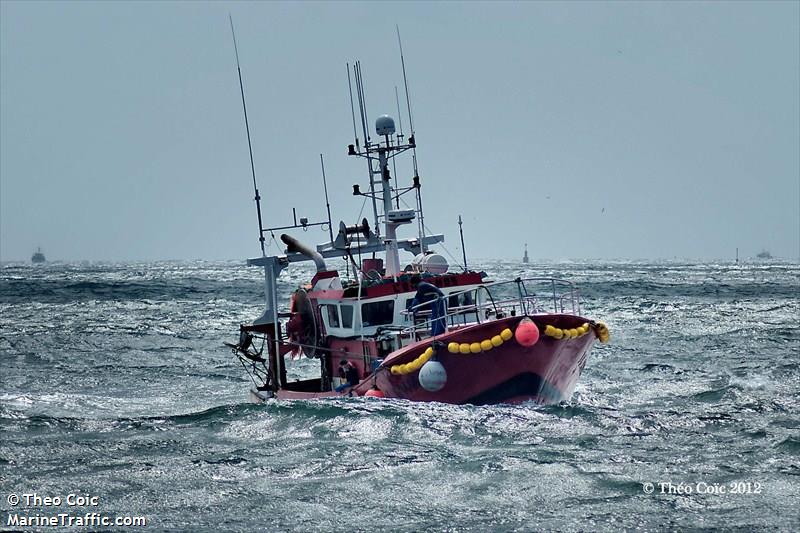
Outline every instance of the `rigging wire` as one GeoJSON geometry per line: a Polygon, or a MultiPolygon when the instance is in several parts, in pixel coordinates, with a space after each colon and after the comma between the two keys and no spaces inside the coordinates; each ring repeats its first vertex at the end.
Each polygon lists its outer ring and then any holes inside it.
{"type": "Polygon", "coordinates": [[[270,231],[271,240],[275,243],[276,247],[280,250],[281,246],[281,244],[276,240],[275,235],[273,231],[270,231]]]}
{"type": "MultiPolygon", "coordinates": [[[[414,130],[408,85],[401,39],[399,29],[399,25],[396,24],[396,29],[400,54],[403,77],[409,122],[410,137],[413,138],[415,133],[414,130]]],[[[418,206],[418,210],[420,214],[418,222],[420,248],[423,254],[426,250],[424,242],[425,233],[424,215],[423,212],[421,190],[417,188],[416,193],[418,206]]],[[[418,166],[416,148],[416,142],[412,150],[412,160],[413,164],[414,178],[418,180],[419,178],[418,166]]]]}
{"type": "Polygon", "coordinates": [[[358,215],[357,216],[356,220],[356,224],[358,224],[358,221],[362,218],[363,212],[364,209],[367,201],[367,197],[365,197],[362,203],[362,205],[358,215]]]}
{"type": "MultiPolygon", "coordinates": [[[[462,262],[455,257],[444,244],[445,243],[441,242],[436,244],[441,247],[453,262],[461,267],[463,267],[465,271],[467,270],[466,265],[463,265],[462,262]]],[[[432,230],[425,223],[424,227],[428,234],[433,235],[432,230]]],[[[402,203],[407,207],[412,208],[405,200],[401,198],[402,203]]]]}

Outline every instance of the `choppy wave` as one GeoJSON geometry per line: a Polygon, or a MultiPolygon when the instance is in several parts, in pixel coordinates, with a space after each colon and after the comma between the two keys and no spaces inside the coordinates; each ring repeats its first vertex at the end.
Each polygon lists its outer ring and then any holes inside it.
{"type": "MultiPolygon", "coordinates": [[[[490,261],[478,266],[496,278],[554,275],[574,279],[580,286],[585,314],[608,322],[613,342],[594,349],[572,401],[558,406],[456,406],[361,399],[283,402],[259,406],[246,403],[249,381],[222,342],[236,338],[237,327],[260,314],[260,272],[237,263],[143,263],[128,265],[5,265],[0,271],[0,359],[3,387],[0,395],[0,477],[7,492],[33,491],[52,496],[79,492],[99,495],[103,514],[147,515],[154,530],[309,531],[487,531],[669,529],[793,530],[800,519],[795,501],[800,485],[800,343],[797,264],[715,265],[675,263],[570,263],[526,265],[490,261]],[[740,494],[661,493],[660,486],[701,483],[720,487],[759,486],[759,491],[740,494]],[[652,482],[654,494],[643,491],[652,482]]],[[[281,295],[285,298],[309,271],[301,268],[282,278],[281,295]]],[[[291,380],[310,374],[316,365],[302,359],[289,368],[291,380]]],[[[0,500],[3,517],[11,510],[0,500]]]]}

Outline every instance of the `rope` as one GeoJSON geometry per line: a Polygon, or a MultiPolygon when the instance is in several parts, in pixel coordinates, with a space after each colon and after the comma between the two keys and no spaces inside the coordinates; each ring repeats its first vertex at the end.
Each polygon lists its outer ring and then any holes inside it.
{"type": "MultiPolygon", "coordinates": [[[[455,257],[444,244],[445,243],[441,242],[437,244],[444,250],[446,254],[453,262],[461,267],[466,271],[466,265],[463,265],[460,260],[455,257]]],[[[423,223],[423,228],[427,233],[429,235],[433,235],[433,233],[427,224],[423,223]]],[[[410,209],[413,209],[405,200],[401,198],[403,204],[410,209]]]]}
{"type": "MultiPolygon", "coordinates": [[[[450,353],[467,355],[468,354],[477,354],[483,352],[487,352],[496,347],[498,347],[513,337],[512,329],[506,328],[499,334],[494,336],[490,339],[486,339],[480,342],[466,343],[460,343],[452,342],[448,344],[447,348],[450,353]]],[[[409,363],[393,365],[390,368],[391,373],[395,375],[406,375],[417,371],[432,357],[433,353],[432,347],[428,347],[423,353],[409,363]]]]}
{"type": "Polygon", "coordinates": [[[282,248],[281,247],[280,243],[276,240],[275,235],[273,231],[270,231],[270,234],[272,242],[274,242],[278,249],[282,248]]]}

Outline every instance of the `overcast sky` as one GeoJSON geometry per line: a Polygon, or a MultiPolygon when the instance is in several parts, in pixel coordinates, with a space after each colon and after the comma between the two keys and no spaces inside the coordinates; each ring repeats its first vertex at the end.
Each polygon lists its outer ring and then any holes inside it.
{"type": "MultiPolygon", "coordinates": [[[[364,161],[345,156],[353,137],[345,63],[362,60],[369,116],[396,115],[394,87],[403,83],[394,24],[402,32],[428,227],[447,236],[446,248],[460,258],[457,217],[463,214],[467,253],[474,258],[520,258],[526,241],[532,259],[605,258],[732,259],[737,246],[744,258],[765,250],[796,261],[800,248],[800,2],[632,2],[420,3],[10,2],[0,2],[0,261],[27,260],[38,245],[53,260],[241,259],[260,255],[249,162],[228,13],[235,21],[266,226],[291,223],[291,207],[314,221],[326,218],[318,154],[324,153],[334,220],[356,221],[363,203],[351,195],[353,182],[368,187],[364,161]]],[[[398,165],[399,184],[409,185],[413,171],[407,158],[398,165]]],[[[312,243],[324,242],[328,233],[315,229],[296,236],[312,243]]]]}

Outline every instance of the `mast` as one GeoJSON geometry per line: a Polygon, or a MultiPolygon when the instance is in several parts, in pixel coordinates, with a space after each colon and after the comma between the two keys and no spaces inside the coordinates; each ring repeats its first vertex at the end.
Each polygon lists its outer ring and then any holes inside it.
{"type": "MultiPolygon", "coordinates": [[[[398,226],[412,222],[415,216],[415,210],[393,209],[392,203],[393,197],[393,189],[390,182],[391,176],[389,168],[389,160],[400,154],[414,147],[413,139],[409,139],[409,144],[393,143],[392,138],[395,134],[395,127],[394,120],[387,115],[382,115],[375,121],[376,134],[384,138],[382,143],[367,143],[363,151],[357,151],[354,145],[348,145],[348,155],[352,155],[362,157],[368,160],[370,170],[369,174],[371,185],[370,192],[363,194],[357,184],[353,186],[353,194],[371,198],[377,210],[378,199],[382,204],[382,213],[384,225],[384,242],[386,276],[395,277],[400,274],[399,247],[396,231],[398,226]],[[372,171],[372,161],[377,159],[378,165],[378,172],[372,171]],[[374,184],[381,184],[381,191],[374,191],[374,184]],[[380,175],[380,182],[373,179],[375,175],[380,175]],[[373,154],[377,153],[377,158],[373,154]]],[[[402,189],[396,189],[398,195],[410,191],[413,187],[402,189]]],[[[404,240],[404,250],[407,243],[404,240]]]]}
{"type": "Polygon", "coordinates": [[[400,272],[399,254],[397,246],[396,226],[390,222],[389,212],[392,210],[392,200],[389,170],[387,152],[390,148],[389,134],[385,135],[386,147],[378,147],[379,164],[381,179],[385,227],[386,257],[386,263],[385,267],[387,276],[397,276],[400,272]]]}
{"type": "Polygon", "coordinates": [[[360,61],[356,61],[353,66],[357,95],[360,111],[360,117],[364,139],[364,146],[367,156],[368,173],[370,181],[370,197],[372,201],[374,220],[374,225],[376,229],[376,233],[380,235],[379,217],[376,198],[374,176],[379,173],[373,169],[372,161],[375,159],[369,156],[371,145],[368,133],[368,119],[367,115],[361,66],[360,61]]]}
{"type": "Polygon", "coordinates": [[[249,153],[258,219],[259,231],[259,239],[262,255],[264,262],[265,290],[265,309],[263,315],[254,323],[273,323],[273,346],[276,364],[272,378],[272,383],[275,390],[280,387],[281,365],[281,358],[279,354],[279,325],[277,313],[277,283],[276,279],[281,269],[273,258],[267,258],[265,251],[265,241],[260,202],[261,199],[257,185],[249,124],[246,108],[246,103],[234,27],[231,14],[229,18],[235,51],[238,75],[247,135],[249,153]]]}
{"type": "Polygon", "coordinates": [[[252,177],[255,194],[255,199],[257,211],[259,230],[259,239],[262,253],[262,257],[265,256],[265,239],[263,233],[263,226],[260,202],[261,199],[257,185],[252,148],[251,138],[244,91],[237,44],[232,17],[229,13],[229,17],[236,57],[238,76],[246,129],[249,153],[251,170],[252,177]]]}

